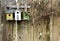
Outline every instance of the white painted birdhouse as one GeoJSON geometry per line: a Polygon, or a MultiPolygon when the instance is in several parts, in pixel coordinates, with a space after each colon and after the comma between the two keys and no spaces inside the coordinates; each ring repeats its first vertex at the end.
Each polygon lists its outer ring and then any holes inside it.
{"type": "Polygon", "coordinates": [[[15,20],[21,20],[21,11],[17,10],[15,12],[15,20]]]}

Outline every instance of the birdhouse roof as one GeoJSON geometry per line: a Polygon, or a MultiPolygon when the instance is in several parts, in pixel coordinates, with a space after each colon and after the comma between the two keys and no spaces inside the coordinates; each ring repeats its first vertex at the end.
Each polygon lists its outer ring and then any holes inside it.
{"type": "Polygon", "coordinates": [[[6,10],[5,13],[14,13],[15,10],[11,9],[10,10],[6,10]]]}

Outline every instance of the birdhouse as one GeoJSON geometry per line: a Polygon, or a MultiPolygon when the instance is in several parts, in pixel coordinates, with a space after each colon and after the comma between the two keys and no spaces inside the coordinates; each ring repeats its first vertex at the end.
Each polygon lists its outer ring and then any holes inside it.
{"type": "Polygon", "coordinates": [[[23,12],[23,20],[29,20],[29,17],[28,12],[23,12]]]}
{"type": "Polygon", "coordinates": [[[13,16],[13,11],[15,10],[10,9],[12,10],[7,10],[5,11],[6,15],[5,13],[6,17],[6,20],[13,20],[14,19],[13,16]]]}
{"type": "Polygon", "coordinates": [[[6,20],[13,20],[13,14],[8,14],[7,12],[6,16],[6,20]]]}
{"type": "Polygon", "coordinates": [[[15,12],[15,20],[21,20],[21,11],[17,10],[15,12]]]}

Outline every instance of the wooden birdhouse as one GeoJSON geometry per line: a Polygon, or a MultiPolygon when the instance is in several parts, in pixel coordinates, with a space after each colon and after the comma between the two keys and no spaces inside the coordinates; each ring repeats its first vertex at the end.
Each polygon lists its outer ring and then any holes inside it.
{"type": "Polygon", "coordinates": [[[23,12],[23,20],[29,20],[29,15],[28,14],[30,13],[26,12],[23,12]]]}
{"type": "Polygon", "coordinates": [[[13,14],[10,13],[9,15],[7,12],[6,16],[6,20],[13,20],[13,14]]]}
{"type": "Polygon", "coordinates": [[[15,20],[21,20],[21,11],[20,10],[16,10],[15,13],[15,20]]]}
{"type": "Polygon", "coordinates": [[[13,16],[13,10],[6,10],[5,14],[6,12],[5,16],[6,14],[6,20],[8,21],[9,20],[13,20],[14,19],[13,16]]]}

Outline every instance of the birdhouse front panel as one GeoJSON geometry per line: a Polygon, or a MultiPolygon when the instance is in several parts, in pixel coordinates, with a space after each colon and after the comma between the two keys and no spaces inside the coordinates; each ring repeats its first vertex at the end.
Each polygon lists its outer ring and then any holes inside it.
{"type": "Polygon", "coordinates": [[[6,20],[13,20],[13,14],[6,14],[6,20]]]}
{"type": "Polygon", "coordinates": [[[27,12],[23,12],[23,20],[29,20],[29,16],[27,12]]]}

